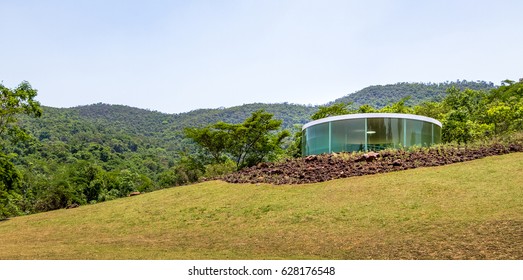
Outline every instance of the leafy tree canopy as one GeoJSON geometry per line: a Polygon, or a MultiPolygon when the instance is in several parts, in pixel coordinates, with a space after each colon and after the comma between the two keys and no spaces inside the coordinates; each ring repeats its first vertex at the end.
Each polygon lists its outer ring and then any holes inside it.
{"type": "Polygon", "coordinates": [[[331,105],[319,106],[318,110],[314,113],[311,117],[312,120],[316,120],[332,116],[335,116],[349,114],[356,112],[354,110],[350,109],[352,102],[348,102],[350,103],[336,103],[331,105]]]}
{"type": "Polygon", "coordinates": [[[20,212],[15,202],[18,195],[17,188],[20,182],[20,176],[14,165],[10,160],[11,156],[5,154],[5,148],[9,142],[15,143],[29,139],[29,134],[24,131],[18,124],[17,117],[22,114],[36,117],[40,117],[42,113],[39,102],[34,100],[37,94],[36,90],[32,88],[30,84],[26,82],[22,82],[17,88],[10,89],[0,84],[0,220],[20,212]]]}
{"type": "Polygon", "coordinates": [[[217,163],[224,162],[228,157],[235,162],[238,169],[247,166],[251,166],[261,162],[274,159],[280,151],[280,146],[285,138],[289,136],[289,132],[285,130],[275,133],[280,129],[282,121],[273,119],[273,115],[262,110],[255,112],[241,124],[235,124],[219,122],[209,126],[201,128],[189,128],[185,129],[185,135],[196,143],[211,155],[213,162],[217,163]]]}
{"type": "Polygon", "coordinates": [[[17,124],[17,117],[22,114],[35,117],[40,117],[42,113],[39,102],[33,99],[37,96],[37,90],[33,89],[29,83],[24,81],[15,88],[14,89],[10,89],[0,84],[0,141],[5,140],[10,140],[14,142],[28,138],[28,134],[17,124]]]}

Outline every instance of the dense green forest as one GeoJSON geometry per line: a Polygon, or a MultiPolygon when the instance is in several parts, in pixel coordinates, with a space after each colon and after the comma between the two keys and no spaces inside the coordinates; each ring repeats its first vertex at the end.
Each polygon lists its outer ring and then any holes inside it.
{"type": "MultiPolygon", "coordinates": [[[[41,107],[42,115],[38,118],[21,113],[17,115],[17,125],[30,136],[20,141],[9,142],[3,141],[0,150],[1,159],[0,173],[13,163],[17,171],[9,188],[0,181],[0,218],[104,201],[126,196],[133,191],[147,192],[166,187],[186,184],[201,178],[235,170],[228,162],[214,162],[193,140],[186,136],[184,131],[189,127],[202,128],[218,123],[240,124],[256,112],[263,110],[281,122],[281,129],[290,131],[294,137],[287,137],[281,141],[280,155],[270,158],[280,160],[296,155],[295,137],[300,130],[301,125],[311,120],[311,116],[321,107],[290,104],[249,104],[230,108],[202,109],[180,114],[168,114],[118,105],[99,104],[68,108],[41,107]]],[[[521,83],[507,81],[500,87],[493,87],[492,83],[463,81],[454,83],[434,84],[413,84],[403,83],[382,87],[387,89],[380,93],[374,85],[336,101],[354,101],[353,108],[358,104],[369,104],[362,108],[374,110],[398,110],[398,106],[411,112],[427,115],[444,121],[450,128],[446,133],[446,141],[467,142],[501,132],[521,129],[521,121],[509,122],[521,118],[521,83]],[[461,88],[473,88],[468,91],[461,88]]]]}
{"type": "Polygon", "coordinates": [[[348,103],[352,102],[355,108],[366,104],[376,108],[381,108],[393,103],[397,102],[403,98],[411,96],[405,105],[413,106],[426,101],[441,101],[447,94],[447,90],[452,87],[462,90],[467,88],[474,90],[489,90],[495,87],[492,82],[459,80],[454,82],[434,83],[399,83],[387,85],[380,85],[370,86],[356,92],[335,100],[331,103],[348,103]]]}

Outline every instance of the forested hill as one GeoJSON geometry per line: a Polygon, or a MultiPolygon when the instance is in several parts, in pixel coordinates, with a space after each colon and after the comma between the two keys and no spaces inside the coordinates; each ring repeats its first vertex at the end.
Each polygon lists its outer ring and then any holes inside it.
{"type": "Polygon", "coordinates": [[[487,90],[491,89],[495,87],[492,82],[478,81],[474,82],[465,80],[453,82],[435,83],[400,83],[385,85],[380,85],[370,86],[356,92],[335,100],[330,103],[353,102],[355,108],[365,104],[371,105],[372,107],[381,108],[389,104],[394,103],[405,97],[409,96],[412,98],[405,103],[410,106],[418,104],[425,101],[440,101],[446,94],[446,90],[453,86],[460,89],[487,90]]]}
{"type": "MultiPolygon", "coordinates": [[[[275,104],[264,104],[260,103],[248,104],[227,108],[201,109],[179,114],[167,114],[159,112],[119,105],[97,104],[69,108],[58,108],[44,107],[44,115],[39,119],[22,118],[25,128],[41,141],[46,140],[54,143],[59,142],[67,144],[84,142],[104,145],[121,146],[123,142],[133,150],[138,145],[175,152],[187,149],[191,150],[191,144],[182,136],[184,127],[204,126],[221,121],[232,123],[239,123],[246,119],[251,113],[261,109],[273,114],[275,118],[283,121],[282,128],[292,130],[298,125],[308,122],[311,116],[319,107],[285,103],[275,104]]],[[[368,104],[379,109],[406,96],[413,96],[408,104],[415,104],[427,100],[438,100],[446,94],[445,90],[453,85],[459,88],[484,89],[489,89],[494,87],[493,83],[458,81],[449,83],[430,84],[414,83],[398,83],[393,85],[371,86],[336,100],[333,102],[344,102],[353,101],[355,105],[368,104]]]]}
{"type": "Polygon", "coordinates": [[[285,103],[277,104],[265,104],[261,103],[247,104],[228,108],[206,109],[201,109],[179,114],[168,114],[120,105],[111,105],[99,103],[94,105],[81,106],[68,109],[63,109],[45,108],[44,110],[51,114],[57,114],[56,110],[68,111],[71,114],[90,122],[94,122],[100,124],[111,124],[112,128],[134,134],[150,136],[181,131],[184,127],[205,126],[220,121],[232,123],[240,123],[254,112],[261,109],[273,114],[275,118],[283,121],[282,125],[284,129],[290,129],[297,125],[307,122],[310,116],[317,110],[317,106],[308,106],[285,103]]]}
{"type": "MultiPolygon", "coordinates": [[[[66,162],[73,158],[80,157],[92,160],[100,160],[102,165],[113,164],[119,165],[122,159],[129,161],[131,156],[137,161],[148,158],[155,162],[154,166],[160,164],[164,168],[168,166],[168,162],[178,159],[180,152],[194,152],[194,145],[182,135],[185,127],[204,126],[221,121],[235,123],[240,123],[255,111],[263,109],[273,114],[275,118],[283,120],[283,128],[293,130],[294,126],[307,122],[310,116],[316,111],[317,107],[290,104],[249,104],[223,109],[202,109],[180,114],[169,114],[119,105],[98,104],[69,108],[61,108],[43,107],[43,114],[41,118],[37,119],[21,116],[20,120],[24,128],[32,134],[37,142],[37,157],[66,162]],[[81,157],[80,152],[86,154],[81,157]]],[[[34,153],[35,149],[20,149],[14,152],[18,154],[34,153]]]]}
{"type": "Polygon", "coordinates": [[[259,109],[264,109],[283,121],[284,128],[293,128],[295,124],[304,124],[315,111],[316,107],[288,104],[251,104],[224,109],[202,109],[180,114],[168,114],[125,106],[103,104],[99,104],[69,108],[42,107],[43,113],[41,118],[30,118],[24,115],[19,117],[20,126],[33,135],[33,140],[2,147],[4,153],[10,155],[23,179],[22,187],[27,195],[22,201],[29,201],[17,210],[5,212],[0,204],[0,221],[3,214],[18,215],[62,208],[74,203],[79,204],[104,201],[124,196],[135,190],[148,192],[156,189],[189,183],[200,176],[201,167],[193,159],[198,156],[194,144],[184,136],[183,127],[203,126],[221,121],[239,123],[259,109]]]}
{"type": "MultiPolygon", "coordinates": [[[[285,103],[271,104],[255,103],[227,108],[201,109],[179,114],[167,114],[159,112],[120,105],[111,105],[100,103],[91,105],[60,109],[48,107],[44,107],[44,114],[42,119],[26,120],[34,128],[46,130],[46,124],[50,124],[48,119],[67,118],[66,122],[76,122],[77,126],[86,122],[92,125],[96,124],[107,129],[143,136],[165,136],[165,133],[173,133],[190,126],[203,126],[220,121],[235,123],[241,122],[253,112],[262,109],[274,114],[274,118],[283,120],[283,128],[289,129],[309,121],[311,116],[319,107],[285,103]]],[[[414,105],[427,100],[438,100],[445,96],[447,88],[454,86],[461,89],[466,88],[478,90],[494,88],[494,84],[481,81],[476,82],[458,81],[457,82],[435,83],[400,83],[389,85],[370,86],[336,100],[330,103],[347,102],[354,102],[355,108],[366,103],[378,109],[407,96],[413,97],[406,104],[414,105]]]]}
{"type": "Polygon", "coordinates": [[[256,103],[252,104],[247,104],[228,108],[212,109],[202,109],[176,115],[176,123],[172,125],[174,129],[190,126],[200,126],[221,121],[232,123],[238,123],[242,122],[255,111],[262,109],[270,113],[274,114],[274,118],[282,120],[283,122],[282,126],[286,129],[292,128],[295,124],[302,124],[308,121],[309,117],[317,110],[317,106],[307,106],[287,103],[271,104],[256,103]]]}
{"type": "MultiPolygon", "coordinates": [[[[227,108],[201,109],[179,114],[167,114],[159,112],[119,105],[98,104],[68,108],[61,108],[43,107],[44,114],[40,119],[21,118],[23,125],[40,143],[42,149],[50,154],[70,153],[76,151],[86,149],[90,144],[99,145],[98,149],[107,148],[111,151],[120,154],[128,151],[133,152],[140,151],[144,154],[166,157],[175,157],[181,151],[192,151],[194,146],[183,135],[183,129],[187,127],[201,127],[221,121],[232,123],[239,123],[246,119],[252,112],[263,109],[270,113],[274,114],[274,118],[283,120],[282,128],[293,130],[298,126],[310,121],[310,117],[319,107],[285,103],[275,104],[264,104],[260,103],[248,104],[227,108]]],[[[355,105],[366,104],[379,108],[396,101],[408,95],[413,96],[408,104],[416,104],[425,100],[437,100],[446,94],[445,90],[453,85],[459,88],[488,89],[494,87],[493,83],[458,81],[449,83],[430,84],[414,83],[398,83],[393,85],[371,86],[337,100],[333,102],[343,102],[354,101],[355,105]]]]}

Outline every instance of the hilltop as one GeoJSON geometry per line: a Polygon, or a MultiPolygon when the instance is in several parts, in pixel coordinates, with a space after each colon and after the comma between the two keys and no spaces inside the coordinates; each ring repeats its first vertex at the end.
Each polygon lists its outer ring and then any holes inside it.
{"type": "Polygon", "coordinates": [[[362,105],[367,104],[377,108],[381,108],[398,101],[403,98],[410,96],[411,98],[405,104],[409,106],[413,106],[426,101],[441,101],[447,94],[446,90],[451,87],[455,87],[461,90],[468,88],[474,90],[489,90],[495,88],[493,82],[478,81],[474,82],[465,80],[459,81],[454,82],[432,83],[400,83],[385,85],[378,85],[370,86],[356,92],[334,100],[331,104],[343,102],[345,103],[352,102],[356,108],[362,105]]]}
{"type": "MultiPolygon", "coordinates": [[[[74,118],[76,122],[83,121],[104,126],[110,124],[131,134],[151,136],[160,133],[176,132],[188,126],[203,126],[220,121],[235,123],[241,122],[252,113],[261,109],[273,114],[275,118],[283,120],[282,129],[290,129],[297,125],[301,125],[309,121],[312,114],[317,110],[318,106],[287,103],[274,103],[270,104],[260,103],[247,104],[226,108],[200,109],[178,114],[168,114],[150,110],[136,108],[123,105],[113,105],[101,103],[68,108],[60,108],[44,107],[44,115],[42,119],[25,119],[29,126],[34,122],[44,128],[49,125],[45,120],[55,118],[60,115],[74,118]]],[[[460,89],[468,88],[476,90],[489,90],[495,87],[492,82],[479,81],[475,82],[459,81],[454,82],[434,83],[399,83],[387,85],[370,86],[356,92],[352,93],[328,103],[329,104],[341,102],[354,102],[355,106],[367,104],[378,109],[404,98],[411,95],[411,99],[407,101],[407,105],[415,105],[425,101],[441,100],[446,94],[446,90],[453,86],[460,89]]]]}

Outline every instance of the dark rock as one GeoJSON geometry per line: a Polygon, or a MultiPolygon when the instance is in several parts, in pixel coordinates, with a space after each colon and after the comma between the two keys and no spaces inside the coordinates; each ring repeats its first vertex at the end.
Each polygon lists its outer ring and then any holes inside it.
{"type": "Polygon", "coordinates": [[[394,166],[401,166],[402,164],[401,160],[399,159],[397,159],[393,161],[392,164],[394,166]]]}
{"type": "Polygon", "coordinates": [[[356,162],[363,162],[361,161],[371,162],[377,159],[380,155],[381,154],[373,152],[370,152],[363,154],[361,157],[356,160],[356,162]]]}
{"type": "Polygon", "coordinates": [[[311,155],[304,158],[305,162],[309,162],[318,160],[318,156],[314,155],[311,155]]]}
{"type": "Polygon", "coordinates": [[[269,175],[278,174],[283,174],[283,171],[279,169],[271,169],[273,170],[269,170],[268,173],[269,175]]]}
{"type": "Polygon", "coordinates": [[[65,208],[67,209],[70,209],[79,207],[80,205],[76,203],[73,203],[69,205],[65,208]]]}

